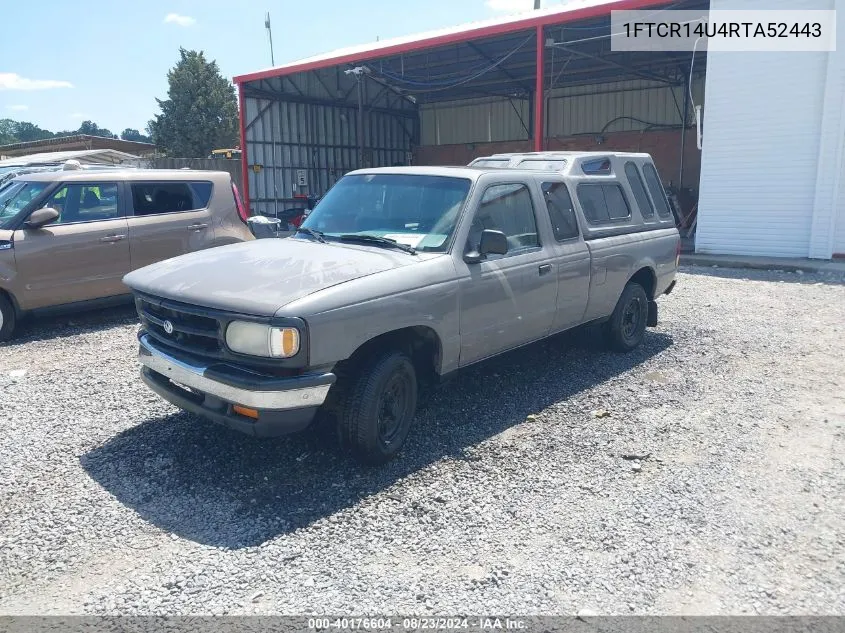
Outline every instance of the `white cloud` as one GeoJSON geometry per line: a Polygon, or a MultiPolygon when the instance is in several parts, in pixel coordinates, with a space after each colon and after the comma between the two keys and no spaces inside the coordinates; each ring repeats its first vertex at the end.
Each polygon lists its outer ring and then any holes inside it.
{"type": "Polygon", "coordinates": [[[0,90],[11,90],[26,91],[43,90],[59,88],[73,88],[72,84],[66,81],[52,80],[37,80],[25,78],[15,73],[0,73],[0,90]]]}
{"type": "Polygon", "coordinates": [[[169,13],[164,19],[164,23],[170,23],[175,24],[179,26],[185,27],[189,27],[195,24],[196,22],[195,18],[188,16],[181,15],[176,13],[169,13]]]}
{"type": "Polygon", "coordinates": [[[15,112],[23,112],[28,110],[29,106],[27,105],[19,104],[17,105],[9,105],[7,106],[7,110],[15,112]]]}
{"type": "Polygon", "coordinates": [[[74,112],[69,115],[69,118],[74,120],[78,120],[80,121],[85,120],[89,118],[88,115],[84,114],[85,113],[74,112]]]}

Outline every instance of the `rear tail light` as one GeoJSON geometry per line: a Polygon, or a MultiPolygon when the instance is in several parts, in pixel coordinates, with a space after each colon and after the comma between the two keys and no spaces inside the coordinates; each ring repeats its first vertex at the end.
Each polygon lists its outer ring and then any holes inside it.
{"type": "Polygon", "coordinates": [[[238,215],[243,222],[246,223],[249,216],[240,196],[239,191],[235,183],[233,181],[232,185],[232,189],[238,215]]]}

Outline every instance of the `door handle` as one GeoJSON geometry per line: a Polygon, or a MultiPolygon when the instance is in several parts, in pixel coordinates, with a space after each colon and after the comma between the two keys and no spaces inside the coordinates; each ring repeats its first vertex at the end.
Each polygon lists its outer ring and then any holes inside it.
{"type": "Polygon", "coordinates": [[[186,230],[192,230],[196,231],[204,229],[208,227],[208,224],[200,223],[202,224],[193,224],[188,226],[186,230]]]}
{"type": "Polygon", "coordinates": [[[552,270],[552,265],[550,264],[544,264],[539,266],[539,275],[542,276],[547,274],[551,272],[552,270]]]}
{"type": "Polygon", "coordinates": [[[99,239],[102,242],[110,243],[119,241],[125,239],[126,235],[110,235],[112,236],[106,236],[99,239]]]}

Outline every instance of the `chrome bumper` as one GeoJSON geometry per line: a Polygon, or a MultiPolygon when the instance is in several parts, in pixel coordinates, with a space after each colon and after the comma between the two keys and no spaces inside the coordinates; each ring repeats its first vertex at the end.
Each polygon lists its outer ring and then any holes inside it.
{"type": "Polygon", "coordinates": [[[139,360],[143,366],[174,382],[230,403],[261,410],[284,410],[317,407],[323,403],[335,378],[331,373],[283,379],[267,376],[221,363],[214,363],[180,354],[178,358],[162,348],[146,333],[139,337],[139,360]]]}

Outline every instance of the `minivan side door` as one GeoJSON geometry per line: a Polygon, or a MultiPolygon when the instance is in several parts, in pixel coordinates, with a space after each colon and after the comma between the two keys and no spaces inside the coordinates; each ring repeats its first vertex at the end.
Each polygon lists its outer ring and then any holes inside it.
{"type": "Polygon", "coordinates": [[[470,217],[466,217],[452,252],[460,281],[460,326],[461,344],[460,365],[463,366],[542,337],[548,334],[555,314],[558,283],[553,261],[554,253],[539,230],[536,210],[541,206],[528,185],[521,182],[500,181],[481,187],[481,193],[474,197],[478,202],[470,217]],[[477,249],[481,233],[485,229],[501,230],[508,238],[509,250],[505,255],[490,255],[480,263],[468,263],[463,259],[466,252],[477,249]]]}
{"type": "Polygon", "coordinates": [[[130,181],[125,182],[131,213],[127,216],[131,264],[133,270],[173,257],[205,248],[212,244],[214,236],[211,213],[208,208],[213,183],[198,181],[130,181]]]}
{"type": "Polygon", "coordinates": [[[130,261],[127,223],[122,210],[119,184],[115,182],[76,182],[61,184],[39,207],[53,207],[61,214],[57,220],[38,229],[21,227],[13,233],[16,269],[21,282],[17,298],[22,308],[28,310],[125,294],[129,292],[122,282],[122,277],[129,272],[130,261]]]}

